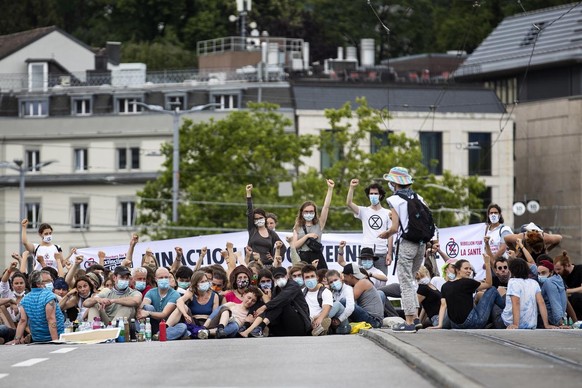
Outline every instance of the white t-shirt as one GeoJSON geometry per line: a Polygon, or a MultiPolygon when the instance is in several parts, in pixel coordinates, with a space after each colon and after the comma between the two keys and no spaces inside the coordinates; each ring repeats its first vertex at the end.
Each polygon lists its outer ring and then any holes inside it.
{"type": "MultiPolygon", "coordinates": [[[[372,278],[372,274],[381,274],[385,276],[386,276],[386,274],[377,268],[373,267],[371,268],[366,270],[370,276],[369,278],[370,280],[373,284],[376,289],[377,289],[386,285],[386,281],[381,281],[373,277],[372,278]]],[[[384,259],[381,256],[380,260],[384,259]]]]}
{"type": "Polygon", "coordinates": [[[49,246],[40,245],[38,244],[34,244],[35,250],[36,250],[36,254],[33,252],[30,253],[35,256],[33,258],[35,265],[34,270],[40,270],[42,267],[40,263],[35,259],[39,256],[43,256],[46,267],[51,267],[58,271],[57,261],[56,263],[55,254],[63,251],[57,245],[53,244],[49,246]]]}
{"type": "MultiPolygon", "coordinates": [[[[485,235],[490,237],[489,243],[492,254],[495,255],[499,250],[501,243],[505,244],[504,237],[512,233],[511,228],[503,224],[501,224],[491,231],[488,227],[485,235]]],[[[485,252],[485,241],[482,244],[482,252],[485,252]]],[[[507,249],[503,256],[507,258],[508,256],[507,249]]]]}
{"type": "MultiPolygon", "coordinates": [[[[308,291],[305,297],[307,303],[309,307],[310,317],[312,319],[320,314],[322,310],[322,307],[320,307],[317,297],[320,289],[318,289],[314,291],[308,291]]],[[[329,289],[325,288],[322,294],[322,306],[326,305],[333,306],[333,295],[329,289]]]]}
{"type": "Polygon", "coordinates": [[[378,234],[390,228],[391,226],[390,212],[388,209],[382,208],[378,210],[368,207],[359,206],[358,214],[354,214],[354,217],[360,219],[362,223],[363,234],[362,247],[368,247],[373,249],[376,255],[385,255],[387,252],[387,239],[378,238],[378,234]]]}
{"type": "MultiPolygon", "coordinates": [[[[408,202],[402,198],[398,195],[394,194],[387,199],[387,201],[391,208],[395,210],[399,218],[400,224],[402,225],[402,229],[399,225],[396,239],[398,239],[401,237],[402,233],[407,231],[408,227],[408,202]]],[[[422,202],[426,204],[423,198],[419,195],[415,193],[422,202]]]]}
{"type": "Polygon", "coordinates": [[[536,299],[536,293],[542,293],[538,282],[532,279],[527,279],[509,278],[506,296],[506,306],[501,315],[502,319],[506,326],[513,324],[513,317],[511,296],[517,296],[520,300],[519,329],[535,329],[537,325],[537,319],[538,311],[536,299]]]}
{"type": "Polygon", "coordinates": [[[343,313],[337,318],[341,321],[343,321],[349,317],[353,312],[355,308],[355,302],[353,288],[349,285],[344,283],[340,291],[334,291],[333,294],[334,301],[339,301],[343,299],[345,300],[345,309],[343,313]]]}

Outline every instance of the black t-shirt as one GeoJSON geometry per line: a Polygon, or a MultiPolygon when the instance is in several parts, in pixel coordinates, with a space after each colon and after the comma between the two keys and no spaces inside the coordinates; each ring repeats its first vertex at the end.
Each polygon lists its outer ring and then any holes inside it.
{"type": "Polygon", "coordinates": [[[470,278],[461,278],[457,280],[447,282],[442,286],[441,293],[443,298],[445,298],[447,305],[447,312],[450,319],[455,323],[459,324],[463,324],[474,307],[474,303],[473,294],[482,283],[470,278]]]}
{"type": "Polygon", "coordinates": [[[441,301],[441,293],[437,290],[435,290],[424,284],[419,284],[417,294],[424,296],[425,298],[421,304],[429,318],[439,314],[439,312],[441,301]]]}
{"type": "Polygon", "coordinates": [[[564,278],[564,282],[568,289],[569,288],[576,288],[581,286],[582,284],[582,265],[574,265],[573,268],[572,272],[564,278]]]}

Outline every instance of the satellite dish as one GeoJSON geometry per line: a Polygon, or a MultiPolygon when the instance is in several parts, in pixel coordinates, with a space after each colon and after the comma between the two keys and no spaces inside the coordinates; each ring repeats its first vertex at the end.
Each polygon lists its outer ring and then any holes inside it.
{"type": "Polygon", "coordinates": [[[229,17],[229,21],[231,22],[235,22],[238,18],[238,17],[234,15],[230,15],[229,17]]]}

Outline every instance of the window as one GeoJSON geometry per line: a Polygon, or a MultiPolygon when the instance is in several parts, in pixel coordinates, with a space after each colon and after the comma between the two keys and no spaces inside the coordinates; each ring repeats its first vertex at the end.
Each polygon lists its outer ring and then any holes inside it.
{"type": "Polygon", "coordinates": [[[136,216],[135,209],[135,202],[131,201],[121,201],[121,216],[120,225],[129,227],[135,225],[135,220],[136,216]]]}
{"type": "Polygon", "coordinates": [[[142,102],[142,97],[115,97],[114,102],[115,113],[126,114],[132,114],[137,113],[142,111],[142,107],[138,105],[134,104],[134,102],[142,102]]]}
{"type": "Polygon", "coordinates": [[[79,171],[87,171],[88,169],[88,150],[85,148],[78,148],[74,150],[74,170],[78,172],[79,171]]]}
{"type": "Polygon", "coordinates": [[[26,167],[27,171],[34,172],[40,171],[40,151],[38,150],[27,150],[26,153],[26,167]]]}
{"type": "Polygon", "coordinates": [[[37,229],[40,224],[40,203],[38,202],[26,202],[25,206],[26,210],[27,218],[29,222],[27,226],[28,229],[37,229]]]}
{"type": "Polygon", "coordinates": [[[324,137],[329,137],[330,142],[325,142],[330,145],[327,147],[322,147],[320,151],[320,171],[323,172],[327,169],[331,167],[334,163],[343,158],[343,150],[337,140],[335,134],[333,130],[324,130],[324,137]]]}
{"type": "Polygon", "coordinates": [[[89,224],[88,209],[88,202],[74,202],[73,205],[73,214],[72,227],[79,229],[87,229],[89,224]]]}
{"type": "Polygon", "coordinates": [[[87,116],[92,114],[92,97],[75,97],[71,99],[72,112],[70,113],[74,116],[87,116]]]}
{"type": "Polygon", "coordinates": [[[19,113],[20,117],[47,117],[49,113],[49,102],[48,98],[41,98],[37,99],[26,99],[20,101],[19,109],[19,113]]]}
{"type": "Polygon", "coordinates": [[[372,133],[371,136],[371,151],[369,151],[373,154],[377,152],[382,148],[390,145],[389,135],[393,133],[393,131],[383,131],[379,133],[372,133]]]}
{"type": "Polygon", "coordinates": [[[437,175],[442,175],[443,168],[442,163],[442,132],[420,132],[420,143],[422,154],[422,163],[426,166],[430,173],[437,175]]]}
{"type": "Polygon", "coordinates": [[[214,103],[219,104],[219,106],[215,109],[224,110],[231,110],[239,108],[240,98],[239,94],[222,94],[220,95],[214,95],[214,103]]]}
{"type": "Polygon", "coordinates": [[[492,172],[491,137],[491,133],[469,133],[469,145],[468,149],[469,155],[469,168],[468,166],[469,175],[482,175],[490,176],[492,172]]]}
{"type": "Polygon", "coordinates": [[[117,148],[118,164],[118,169],[122,170],[127,169],[140,169],[140,147],[131,147],[129,148],[117,148]]]}
{"type": "Polygon", "coordinates": [[[180,110],[184,110],[188,109],[187,106],[187,98],[185,94],[183,95],[175,95],[171,94],[173,95],[166,95],[165,98],[165,109],[170,110],[174,110],[177,108],[180,110]]]}
{"type": "Polygon", "coordinates": [[[28,63],[28,85],[29,91],[48,91],[48,64],[45,62],[36,62],[34,63],[28,63]]]}

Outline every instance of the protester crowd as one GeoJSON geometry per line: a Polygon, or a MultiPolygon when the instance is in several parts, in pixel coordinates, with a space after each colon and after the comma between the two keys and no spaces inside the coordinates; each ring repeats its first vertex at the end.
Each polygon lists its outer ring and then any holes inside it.
{"type": "Polygon", "coordinates": [[[362,221],[363,237],[357,263],[347,263],[344,257],[345,242],[341,242],[336,260],[343,270],[328,269],[322,250],[321,237],[325,227],[335,184],[327,179],[327,192],[321,209],[309,200],[299,207],[289,244],[291,266],[285,268],[283,261],[287,249],[276,232],[277,216],[252,206],[252,184],[246,187],[249,240],[245,253],[236,252],[228,241],[221,253],[226,265],[201,266],[207,251],[203,248],[194,269],[184,264],[183,249],[176,246],[176,258],[171,267],[160,267],[152,252],[147,250],[138,267],[134,267],[133,252],[139,236],[132,235],[125,261],[111,271],[102,264],[107,253],[99,252],[100,263],[81,269],[84,258],[73,249],[66,255],[53,240],[53,228],[48,224],[39,225],[37,242],[29,241],[27,220],[22,221],[23,252],[13,254],[10,266],[4,270],[0,283],[0,343],[13,344],[58,340],[61,333],[84,324],[95,328],[130,324],[132,332],[139,332],[147,320],[154,338],[162,326],[166,340],[248,337],[348,334],[363,328],[391,328],[394,332],[413,333],[423,328],[440,329],[506,329],[564,328],[582,316],[582,265],[575,265],[565,251],[553,258],[548,253],[562,241],[559,235],[545,233],[532,222],[516,234],[504,222],[501,208],[495,204],[489,205],[483,238],[485,279],[475,280],[475,268],[466,259],[452,260],[441,250],[430,212],[423,199],[412,190],[413,179],[405,168],[394,167],[384,176],[391,195],[378,183],[371,183],[364,190],[371,204],[357,205],[352,200],[360,181],[352,179],[345,204],[355,217],[362,221]],[[394,262],[399,282],[388,284],[388,267],[394,262]],[[33,257],[34,271],[27,273],[28,257],[33,257]],[[441,258],[445,264],[438,269],[436,258],[441,258]]]}

